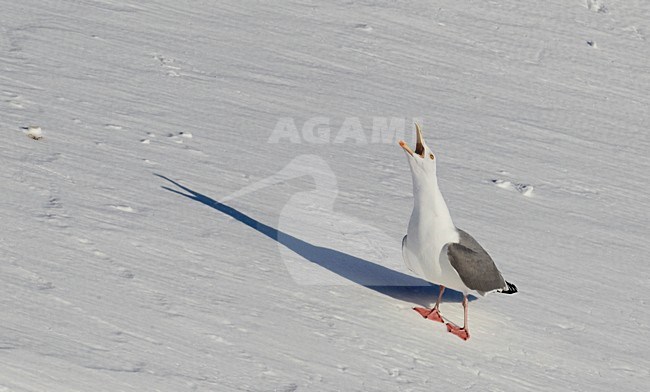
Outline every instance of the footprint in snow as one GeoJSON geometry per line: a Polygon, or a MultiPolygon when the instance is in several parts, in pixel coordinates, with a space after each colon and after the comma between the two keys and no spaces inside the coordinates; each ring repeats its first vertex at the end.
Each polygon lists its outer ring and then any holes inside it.
{"type": "Polygon", "coordinates": [[[371,27],[370,25],[363,23],[359,23],[354,26],[355,29],[360,30],[365,32],[369,32],[373,31],[372,25],[371,27]]]}
{"type": "Polygon", "coordinates": [[[143,144],[149,144],[151,143],[151,139],[156,138],[156,135],[152,132],[148,132],[147,134],[147,138],[144,138],[139,141],[143,144]]]}
{"type": "Polygon", "coordinates": [[[49,281],[45,281],[41,279],[39,279],[39,281],[36,285],[36,289],[42,291],[47,290],[51,290],[55,288],[54,284],[53,283],[49,281]]]}
{"type": "Polygon", "coordinates": [[[180,76],[179,72],[182,68],[174,63],[177,61],[173,58],[166,57],[161,55],[155,55],[154,57],[159,63],[165,72],[167,76],[176,77],[180,76]]]}
{"type": "Polygon", "coordinates": [[[2,91],[2,101],[6,103],[13,108],[18,109],[23,109],[28,102],[24,98],[18,94],[14,93],[10,91],[2,91]]]}
{"type": "Polygon", "coordinates": [[[112,205],[111,207],[120,211],[125,212],[132,213],[136,211],[132,208],[132,207],[124,205],[112,205]]]}
{"type": "Polygon", "coordinates": [[[533,195],[534,188],[532,185],[528,184],[512,182],[507,180],[499,179],[492,179],[491,182],[498,187],[504,189],[517,192],[526,197],[532,197],[533,195]]]}
{"type": "Polygon", "coordinates": [[[189,139],[194,138],[192,134],[188,132],[180,132],[176,133],[170,133],[166,136],[170,139],[176,143],[180,144],[184,144],[183,139],[189,139]]]}
{"type": "Polygon", "coordinates": [[[96,249],[92,251],[93,255],[100,259],[105,260],[109,260],[110,258],[110,256],[103,252],[99,250],[96,249]]]}
{"type": "Polygon", "coordinates": [[[122,268],[120,268],[119,271],[118,275],[123,278],[128,279],[133,279],[135,276],[130,270],[122,268]]]}
{"type": "Polygon", "coordinates": [[[282,392],[293,392],[297,390],[298,389],[298,385],[294,383],[289,383],[291,384],[281,386],[277,388],[275,388],[275,391],[282,392]]]}
{"type": "Polygon", "coordinates": [[[607,8],[603,1],[601,0],[586,0],[586,8],[594,12],[601,13],[607,13],[607,8]]]}

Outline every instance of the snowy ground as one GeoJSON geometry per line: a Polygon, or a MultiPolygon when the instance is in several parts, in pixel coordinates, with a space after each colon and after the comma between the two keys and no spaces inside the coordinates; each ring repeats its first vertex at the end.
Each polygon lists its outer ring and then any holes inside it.
{"type": "MultiPolygon", "coordinates": [[[[645,390],[650,379],[649,239],[650,2],[638,0],[459,1],[228,1],[2,0],[0,6],[0,336],[0,391],[432,391],[645,390]],[[444,326],[423,320],[410,307],[431,302],[437,290],[407,275],[399,252],[411,207],[411,183],[405,157],[389,131],[373,141],[373,120],[403,122],[407,140],[413,141],[413,119],[421,120],[428,144],[438,153],[440,182],[457,225],[473,234],[490,252],[508,280],[520,288],[518,296],[495,295],[470,303],[471,340],[465,343],[445,331],[444,326]],[[43,128],[40,141],[27,137],[29,125],[43,128]],[[321,134],[311,134],[310,123],[326,121],[321,134]]],[[[460,322],[459,296],[450,292],[442,313],[460,322]]]]}

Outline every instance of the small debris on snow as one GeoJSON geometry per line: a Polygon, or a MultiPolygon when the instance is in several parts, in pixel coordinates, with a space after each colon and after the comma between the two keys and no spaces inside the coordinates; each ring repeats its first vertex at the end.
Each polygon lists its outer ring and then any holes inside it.
{"type": "Polygon", "coordinates": [[[43,134],[42,130],[40,126],[31,126],[27,127],[23,127],[27,132],[27,136],[35,140],[39,140],[43,138],[43,134]]]}

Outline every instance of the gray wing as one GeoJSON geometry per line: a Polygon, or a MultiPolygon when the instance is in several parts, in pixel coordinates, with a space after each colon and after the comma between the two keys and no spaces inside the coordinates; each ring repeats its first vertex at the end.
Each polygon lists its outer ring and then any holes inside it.
{"type": "Polygon", "coordinates": [[[461,279],[466,286],[471,289],[480,292],[488,292],[506,288],[506,283],[500,272],[489,255],[474,238],[462,230],[458,229],[460,235],[460,239],[459,243],[452,243],[448,245],[447,254],[452,267],[457,271],[461,279]]]}

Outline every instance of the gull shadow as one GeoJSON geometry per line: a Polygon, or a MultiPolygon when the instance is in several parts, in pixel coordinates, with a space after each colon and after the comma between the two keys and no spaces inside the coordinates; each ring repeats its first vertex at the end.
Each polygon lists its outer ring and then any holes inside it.
{"type": "MultiPolygon", "coordinates": [[[[334,249],[314,245],[261,222],[245,214],[234,208],[213,199],[178,183],[160,174],[154,174],[179,188],[184,192],[164,186],[160,186],[166,190],[201,203],[235,219],[262,234],[276,241],[305,259],[322,267],[348,280],[380,293],[399,300],[418,304],[424,306],[430,306],[437,298],[439,287],[426,281],[334,249]]],[[[443,302],[462,302],[463,294],[447,288],[444,293],[443,302]]]]}

